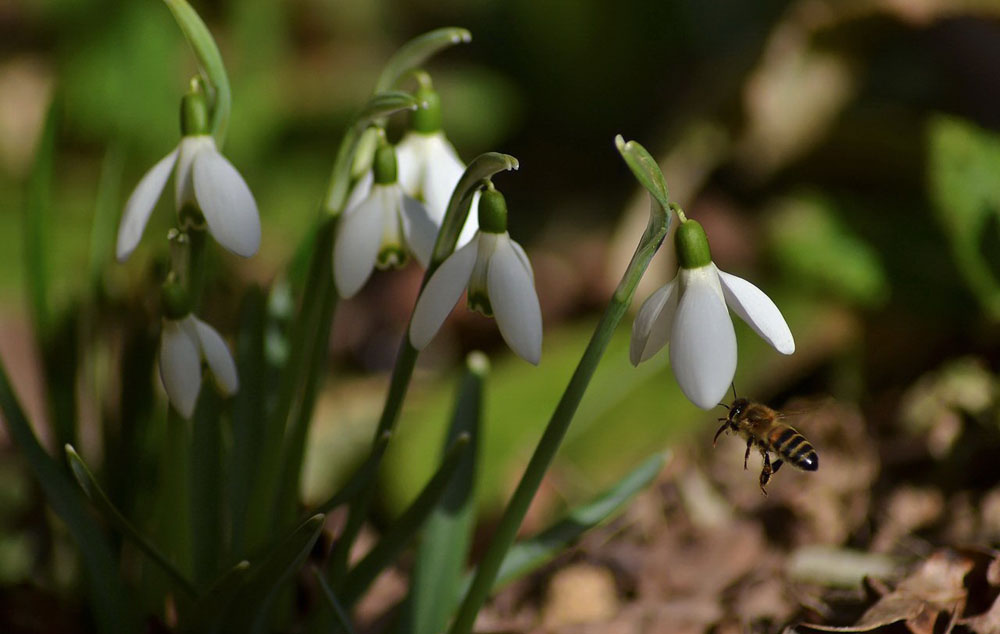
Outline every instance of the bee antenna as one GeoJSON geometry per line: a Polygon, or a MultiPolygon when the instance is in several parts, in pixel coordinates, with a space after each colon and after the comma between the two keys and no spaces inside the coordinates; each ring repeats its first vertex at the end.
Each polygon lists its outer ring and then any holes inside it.
{"type": "Polygon", "coordinates": [[[734,382],[731,384],[734,397],[734,399],[737,399],[738,397],[736,393],[735,387],[735,383],[734,382]]]}
{"type": "Polygon", "coordinates": [[[719,402],[719,405],[727,409],[728,411],[730,408],[730,406],[728,404],[719,402]]]}

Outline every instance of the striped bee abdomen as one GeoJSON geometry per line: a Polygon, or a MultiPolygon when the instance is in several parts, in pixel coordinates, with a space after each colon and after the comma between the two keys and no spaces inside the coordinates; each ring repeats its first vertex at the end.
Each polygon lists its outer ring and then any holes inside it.
{"type": "Polygon", "coordinates": [[[768,441],[772,451],[785,461],[800,469],[808,471],[815,471],[818,467],[818,456],[813,446],[801,434],[791,427],[783,424],[775,424],[768,435],[768,441]]]}

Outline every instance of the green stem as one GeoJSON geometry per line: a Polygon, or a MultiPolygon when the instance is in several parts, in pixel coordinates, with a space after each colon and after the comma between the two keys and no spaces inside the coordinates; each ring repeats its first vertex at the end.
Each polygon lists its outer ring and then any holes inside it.
{"type": "Polygon", "coordinates": [[[345,604],[353,605],[368,588],[380,572],[385,569],[414,537],[445,494],[455,472],[469,448],[470,438],[469,434],[461,434],[450,446],[437,471],[418,496],[404,512],[382,536],[380,540],[364,558],[350,571],[343,584],[342,597],[345,604]]]}
{"type": "MultiPolygon", "coordinates": [[[[449,634],[466,634],[471,630],[477,614],[490,593],[502,563],[515,538],[530,505],[566,433],[578,406],[616,327],[628,308],[641,278],[654,254],[665,237],[669,226],[669,218],[665,206],[661,203],[660,213],[653,213],[630,263],[563,394],[499,523],[493,538],[478,568],[472,583],[449,630],[449,634]]],[[[631,168],[634,162],[634,148],[625,149],[623,142],[618,147],[631,168]]],[[[665,194],[665,185],[660,193],[665,194]]]]}
{"type": "MultiPolygon", "coordinates": [[[[348,519],[332,553],[329,562],[331,579],[336,586],[346,572],[347,558],[354,541],[368,514],[374,496],[375,482],[374,475],[385,449],[378,444],[378,439],[388,432],[392,432],[400,412],[419,352],[410,342],[408,326],[398,353],[385,403],[374,437],[372,450],[375,464],[370,480],[361,490],[357,498],[352,502],[348,519]]],[[[421,291],[436,269],[454,250],[462,227],[468,215],[473,195],[484,180],[499,172],[518,169],[518,160],[510,155],[490,152],[480,155],[469,164],[453,191],[437,237],[432,256],[422,282],[421,291]]]]}
{"type": "Polygon", "coordinates": [[[252,489],[248,511],[247,546],[251,550],[263,545],[275,524],[274,512],[280,489],[279,483],[283,468],[287,423],[305,378],[307,355],[324,330],[328,335],[329,321],[324,322],[316,316],[324,311],[324,299],[332,286],[330,266],[336,218],[326,217],[316,232],[304,294],[291,331],[291,349],[282,374],[275,409],[269,418],[262,443],[263,451],[252,489]]]}
{"type": "Polygon", "coordinates": [[[392,432],[399,415],[419,353],[410,343],[408,335],[404,335],[393,371],[385,404],[377,428],[370,458],[372,468],[364,473],[368,480],[359,489],[359,493],[352,503],[347,521],[331,553],[329,564],[331,581],[334,585],[338,585],[346,572],[348,555],[355,539],[368,515],[374,496],[377,469],[388,445],[377,440],[392,432]]]}

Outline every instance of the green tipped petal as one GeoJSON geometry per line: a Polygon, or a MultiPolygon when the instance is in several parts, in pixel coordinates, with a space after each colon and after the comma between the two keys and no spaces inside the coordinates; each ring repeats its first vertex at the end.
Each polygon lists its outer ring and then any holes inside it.
{"type": "Polygon", "coordinates": [[[441,103],[439,94],[430,87],[421,87],[414,95],[423,104],[414,111],[411,116],[411,126],[416,131],[425,134],[431,134],[441,129],[442,125],[441,103]]]}
{"type": "Polygon", "coordinates": [[[494,189],[488,189],[482,192],[479,205],[479,222],[480,230],[485,232],[501,234],[507,231],[507,208],[504,196],[498,191],[494,189]]]}
{"type": "Polygon", "coordinates": [[[687,220],[678,227],[675,237],[675,244],[677,249],[678,261],[681,267],[688,269],[694,269],[706,266],[712,262],[708,240],[705,231],[697,221],[687,220]]]}

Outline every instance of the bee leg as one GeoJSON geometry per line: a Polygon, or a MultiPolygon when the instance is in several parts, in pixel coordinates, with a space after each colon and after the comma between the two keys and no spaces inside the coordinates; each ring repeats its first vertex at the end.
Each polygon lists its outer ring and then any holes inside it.
{"type": "Polygon", "coordinates": [[[772,473],[776,473],[784,463],[781,459],[777,459],[772,465],[772,473]]]}
{"type": "MultiPolygon", "coordinates": [[[[717,431],[713,439],[713,447],[716,447],[717,440],[721,433],[727,429],[729,424],[727,420],[717,431]]],[[[724,418],[719,420],[725,420],[724,418]]]]}
{"type": "Polygon", "coordinates": [[[760,476],[760,487],[765,497],[767,494],[765,487],[769,480],[771,475],[775,470],[772,467],[768,454],[764,451],[763,456],[763,467],[760,476]]]}
{"type": "Polygon", "coordinates": [[[747,467],[747,463],[749,455],[750,452],[753,445],[753,440],[751,439],[752,440],[748,440],[747,445],[744,462],[744,468],[746,471],[747,467]]]}

